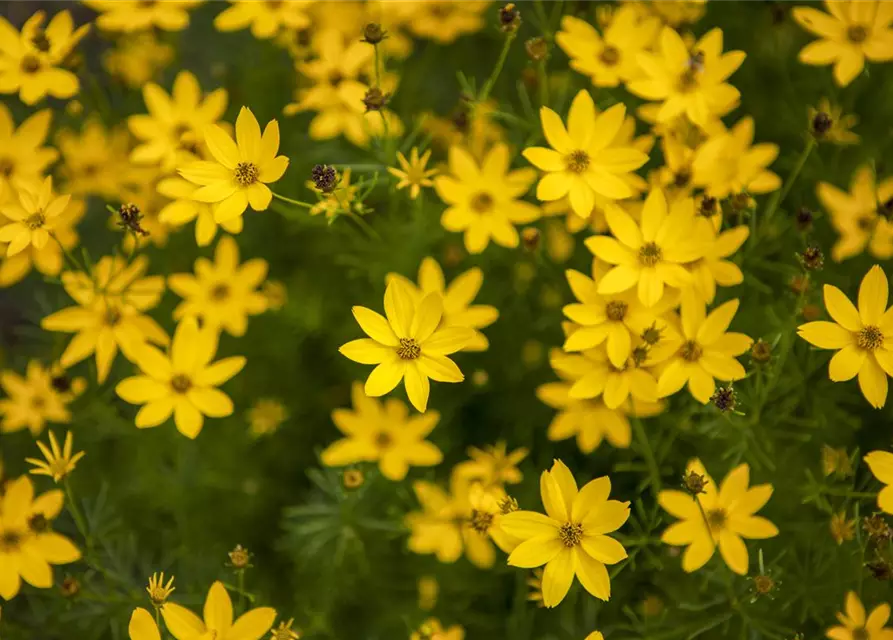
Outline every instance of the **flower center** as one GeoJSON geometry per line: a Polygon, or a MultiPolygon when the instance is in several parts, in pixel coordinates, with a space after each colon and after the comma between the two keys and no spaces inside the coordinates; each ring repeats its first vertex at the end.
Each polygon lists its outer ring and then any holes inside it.
{"type": "Polygon", "coordinates": [[[584,150],[576,150],[568,154],[565,159],[567,170],[573,173],[582,173],[587,170],[590,164],[590,157],[584,150]]]}
{"type": "Polygon", "coordinates": [[[41,513],[38,513],[31,516],[28,520],[29,529],[33,532],[38,533],[46,532],[49,528],[50,524],[45,515],[41,513]]]}
{"type": "Polygon", "coordinates": [[[27,54],[21,59],[21,69],[24,73],[31,74],[36,73],[41,67],[40,61],[35,55],[27,54]]]}
{"type": "Polygon", "coordinates": [[[5,178],[9,178],[14,173],[15,167],[12,159],[8,158],[0,158],[0,172],[5,178]]]}
{"type": "Polygon", "coordinates": [[[882,346],[884,339],[882,331],[876,326],[869,325],[862,328],[857,334],[857,346],[862,349],[872,351],[882,346]]]}
{"type": "Polygon", "coordinates": [[[702,199],[700,205],[698,212],[702,217],[709,218],[715,215],[718,211],[718,203],[716,198],[707,196],[702,199]]]}
{"type": "Polygon", "coordinates": [[[689,362],[694,362],[698,361],[702,354],[702,348],[693,340],[689,340],[681,346],[680,354],[683,359],[689,362]]]}
{"type": "Polygon", "coordinates": [[[228,298],[230,293],[230,290],[228,285],[224,283],[220,283],[213,287],[210,293],[210,297],[214,300],[218,301],[222,301],[228,298]]]}
{"type": "Polygon", "coordinates": [[[643,245],[639,250],[638,257],[641,264],[647,267],[652,267],[662,260],[662,252],[659,246],[655,242],[650,242],[643,245]]]}
{"type": "Polygon", "coordinates": [[[568,522],[562,525],[558,531],[559,538],[564,545],[569,548],[573,547],[580,543],[583,536],[583,528],[581,524],[568,522]]]}
{"type": "Polygon", "coordinates": [[[678,188],[682,188],[686,186],[690,183],[691,177],[691,173],[687,169],[683,169],[676,173],[674,177],[674,186],[678,188]]]}
{"type": "Polygon", "coordinates": [[[409,338],[400,338],[397,353],[400,358],[406,360],[414,360],[420,357],[421,351],[421,347],[415,339],[409,338]]]}
{"type": "Polygon", "coordinates": [[[616,322],[622,321],[627,311],[628,306],[625,302],[617,300],[608,302],[606,306],[606,314],[609,319],[616,322]]]}
{"type": "Polygon", "coordinates": [[[384,449],[388,448],[392,445],[393,441],[392,436],[388,433],[383,431],[378,433],[375,437],[375,443],[380,449],[384,449]]]}
{"type": "Polygon", "coordinates": [[[40,396],[34,396],[31,400],[31,405],[34,410],[38,411],[42,411],[46,406],[46,401],[44,397],[40,396]]]}
{"type": "Polygon", "coordinates": [[[609,66],[616,65],[620,59],[620,52],[614,47],[609,45],[604,47],[599,57],[602,63],[609,66]]]}
{"type": "Polygon", "coordinates": [[[470,201],[470,205],[473,210],[479,213],[485,213],[491,210],[493,204],[493,200],[492,196],[485,192],[479,192],[472,196],[470,201]]]}
{"type": "Polygon", "coordinates": [[[183,374],[177,374],[171,380],[171,388],[177,393],[184,394],[192,387],[192,383],[189,377],[183,374]]]}
{"type": "Polygon", "coordinates": [[[32,214],[25,219],[25,223],[29,229],[33,230],[41,228],[46,223],[46,219],[42,212],[37,212],[32,214]]]}
{"type": "Polygon", "coordinates": [[[860,628],[856,629],[853,629],[851,633],[853,640],[869,640],[870,636],[868,632],[865,628],[860,628]]]}
{"type": "Polygon", "coordinates": [[[116,325],[120,322],[122,315],[120,311],[117,307],[108,307],[105,313],[105,321],[107,325],[112,326],[116,325]]]}
{"type": "Polygon", "coordinates": [[[720,508],[708,510],[706,516],[707,522],[711,530],[712,531],[717,532],[721,530],[725,527],[727,520],[727,515],[724,509],[720,508]]]}
{"type": "Polygon", "coordinates": [[[867,39],[868,33],[867,29],[863,26],[859,25],[851,25],[847,30],[847,38],[853,43],[859,44],[863,42],[867,39]]]}
{"type": "Polygon", "coordinates": [[[0,533],[0,550],[8,552],[15,552],[19,547],[22,540],[22,536],[15,532],[11,531],[0,533]]]}
{"type": "Polygon", "coordinates": [[[235,179],[238,184],[244,187],[256,183],[259,175],[259,169],[256,164],[249,162],[239,162],[235,168],[235,179]]]}
{"type": "Polygon", "coordinates": [[[476,510],[472,510],[470,520],[470,527],[482,535],[486,535],[492,524],[494,516],[492,514],[476,510]]]}

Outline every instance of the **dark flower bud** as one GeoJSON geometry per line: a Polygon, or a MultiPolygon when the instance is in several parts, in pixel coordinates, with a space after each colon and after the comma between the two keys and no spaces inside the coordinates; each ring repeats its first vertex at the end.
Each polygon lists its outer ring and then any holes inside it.
{"type": "Polygon", "coordinates": [[[865,564],[874,579],[885,582],[893,580],[893,564],[885,558],[879,557],[865,564]]]}
{"type": "Polygon", "coordinates": [[[812,226],[814,215],[807,207],[802,207],[796,212],[795,222],[799,231],[804,232],[808,231],[812,226]]]}
{"type": "Polygon", "coordinates": [[[367,24],[364,28],[362,41],[372,45],[377,45],[383,40],[388,37],[387,33],[380,24],[372,22],[367,24]]]}
{"type": "Polygon", "coordinates": [[[545,60],[548,56],[548,45],[545,39],[541,37],[535,37],[525,41],[525,49],[528,57],[531,61],[538,62],[545,60]]]}
{"type": "Polygon", "coordinates": [[[151,234],[141,226],[141,221],[143,216],[138,206],[132,203],[121,204],[117,212],[119,220],[117,225],[122,228],[140,236],[147,236],[151,234]]]}
{"type": "Polygon", "coordinates": [[[722,387],[718,387],[710,399],[710,400],[721,412],[726,413],[734,411],[737,403],[737,395],[730,383],[729,385],[722,387]]]}
{"type": "Polygon", "coordinates": [[[333,192],[339,181],[337,171],[331,165],[322,165],[316,164],[311,171],[311,178],[316,188],[324,193],[329,193],[333,192]]]}
{"type": "Polygon", "coordinates": [[[692,471],[690,471],[683,475],[683,481],[682,485],[685,490],[694,497],[705,492],[705,488],[708,481],[705,476],[692,471]]]}
{"type": "Polygon", "coordinates": [[[752,360],[758,363],[763,364],[767,362],[771,359],[771,345],[762,339],[757,339],[753,344],[751,348],[751,356],[752,360]]]}
{"type": "Polygon", "coordinates": [[[833,122],[829,114],[822,112],[818,112],[814,117],[811,123],[812,134],[817,137],[822,137],[831,129],[833,122]]]}
{"type": "Polygon", "coordinates": [[[69,576],[63,579],[63,581],[60,588],[63,596],[67,598],[72,598],[79,594],[81,586],[79,581],[75,577],[69,576]]]}
{"type": "Polygon", "coordinates": [[[813,271],[822,269],[824,262],[824,257],[822,252],[818,247],[810,246],[797,256],[801,264],[806,270],[813,271]]]}
{"type": "Polygon", "coordinates": [[[515,33],[520,26],[521,22],[520,13],[514,3],[508,3],[499,10],[499,26],[502,31],[508,33],[515,33]]]}
{"type": "Polygon", "coordinates": [[[389,100],[390,94],[383,93],[379,87],[371,87],[366,93],[362,101],[366,108],[366,112],[373,111],[379,111],[385,107],[389,100]]]}

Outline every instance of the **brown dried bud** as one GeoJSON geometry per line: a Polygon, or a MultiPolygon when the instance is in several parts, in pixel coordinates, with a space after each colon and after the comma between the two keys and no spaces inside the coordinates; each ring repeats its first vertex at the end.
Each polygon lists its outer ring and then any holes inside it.
{"type": "Polygon", "coordinates": [[[752,579],[755,593],[763,596],[771,594],[777,585],[777,583],[774,579],[767,575],[757,575],[752,579]]]}
{"type": "Polygon", "coordinates": [[[151,234],[141,226],[141,221],[143,216],[138,206],[132,203],[121,204],[117,212],[119,219],[117,225],[122,228],[140,236],[147,236],[151,234]]]}
{"type": "Polygon", "coordinates": [[[829,114],[822,112],[818,112],[814,117],[811,123],[811,132],[816,137],[822,137],[832,128],[833,122],[829,114]]]}
{"type": "Polygon", "coordinates": [[[244,569],[251,566],[250,561],[251,556],[250,552],[239,544],[231,551],[228,553],[229,561],[229,565],[237,569],[244,569]]]}
{"type": "Polygon", "coordinates": [[[534,227],[525,227],[521,233],[521,239],[525,250],[532,252],[536,251],[539,247],[542,235],[538,229],[534,227]]]}
{"type": "Polygon", "coordinates": [[[363,37],[362,41],[375,46],[388,37],[387,31],[384,30],[380,24],[372,22],[365,25],[363,32],[363,37]]]}
{"type": "Polygon", "coordinates": [[[771,348],[770,344],[760,338],[753,343],[751,349],[751,358],[756,362],[762,364],[768,362],[771,358],[771,348]]]}
{"type": "Polygon", "coordinates": [[[521,15],[514,3],[508,3],[499,10],[499,29],[506,33],[513,33],[517,31],[521,24],[521,15]]]}
{"type": "Polygon", "coordinates": [[[362,101],[366,108],[366,112],[373,111],[379,111],[385,107],[390,98],[390,93],[384,93],[377,87],[371,87],[366,93],[362,101]]]}
{"type": "Polygon", "coordinates": [[[693,496],[696,496],[705,492],[705,488],[708,481],[704,475],[701,475],[693,471],[690,471],[683,475],[683,481],[682,485],[685,490],[693,496]]]}
{"type": "Polygon", "coordinates": [[[60,588],[62,595],[67,598],[73,598],[80,592],[81,585],[78,579],[67,575],[61,583],[60,588]]]}
{"type": "Polygon", "coordinates": [[[889,581],[893,580],[893,564],[885,558],[878,556],[876,559],[869,562],[865,565],[868,570],[874,579],[881,581],[889,581]]]}
{"type": "Polygon", "coordinates": [[[824,257],[822,252],[817,246],[810,246],[797,256],[804,269],[811,271],[819,270],[823,269],[824,257]]]}
{"type": "Polygon", "coordinates": [[[864,518],[862,527],[865,532],[872,541],[878,544],[885,542],[893,537],[893,531],[881,514],[875,514],[864,518]]]}
{"type": "Polygon", "coordinates": [[[324,165],[316,164],[311,171],[311,179],[317,189],[324,193],[329,193],[333,192],[339,181],[339,177],[335,168],[329,165],[324,165]]]}
{"type": "Polygon", "coordinates": [[[525,41],[525,48],[528,58],[532,61],[539,62],[547,59],[549,54],[549,48],[545,39],[541,37],[535,37],[525,41]]]}
{"type": "Polygon", "coordinates": [[[811,229],[814,218],[814,214],[807,207],[801,207],[797,212],[795,218],[795,224],[800,232],[806,232],[811,229]]]}
{"type": "Polygon", "coordinates": [[[737,403],[737,396],[731,384],[717,388],[709,400],[722,412],[725,413],[734,411],[737,403]]]}

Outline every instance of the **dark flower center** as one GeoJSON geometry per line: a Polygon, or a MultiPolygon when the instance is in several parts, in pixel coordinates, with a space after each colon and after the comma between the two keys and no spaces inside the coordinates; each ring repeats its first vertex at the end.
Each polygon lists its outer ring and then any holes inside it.
{"type": "Polygon", "coordinates": [[[398,357],[405,360],[414,360],[420,357],[421,351],[421,347],[415,339],[409,338],[400,338],[397,353],[398,357]]]}
{"type": "Polygon", "coordinates": [[[702,356],[702,348],[693,340],[689,340],[681,346],[680,354],[683,359],[689,362],[696,362],[702,356]]]}
{"type": "Polygon", "coordinates": [[[614,47],[609,45],[604,47],[599,57],[599,58],[603,64],[610,66],[616,65],[620,59],[620,52],[614,47]]]}
{"type": "Polygon", "coordinates": [[[41,67],[40,61],[35,55],[27,54],[21,59],[21,69],[24,73],[31,74],[36,73],[41,67]]]}
{"type": "Polygon", "coordinates": [[[721,530],[725,527],[727,520],[727,515],[724,509],[720,508],[708,510],[706,516],[707,522],[711,530],[715,532],[721,530]]]}
{"type": "Polygon", "coordinates": [[[389,433],[385,432],[379,432],[375,438],[375,442],[377,446],[381,449],[385,449],[390,447],[393,442],[393,438],[389,433]]]}
{"type": "Polygon", "coordinates": [[[627,303],[617,300],[608,302],[606,306],[606,314],[609,319],[616,322],[623,320],[628,309],[627,303]]]}
{"type": "Polygon", "coordinates": [[[46,219],[42,211],[32,214],[25,219],[25,223],[29,229],[33,230],[38,229],[44,226],[46,219]]]}
{"type": "Polygon", "coordinates": [[[573,547],[579,544],[583,536],[583,528],[581,524],[568,522],[562,525],[558,531],[559,538],[564,545],[569,548],[573,547]]]}
{"type": "Polygon", "coordinates": [[[238,184],[244,187],[256,183],[259,175],[259,169],[256,164],[249,162],[239,162],[235,168],[235,178],[238,184]]]}
{"type": "Polygon", "coordinates": [[[21,543],[22,539],[21,535],[12,531],[7,531],[0,534],[0,549],[9,552],[16,551],[21,543]]]}
{"type": "Polygon", "coordinates": [[[171,386],[176,393],[184,394],[193,386],[190,378],[182,374],[177,374],[171,380],[171,386]]]}
{"type": "Polygon", "coordinates": [[[487,534],[493,522],[494,517],[492,514],[476,510],[472,510],[470,518],[470,526],[477,532],[483,535],[487,534]]]}
{"type": "Polygon", "coordinates": [[[218,301],[222,301],[228,298],[230,293],[230,289],[228,285],[224,283],[219,283],[213,287],[210,293],[212,299],[218,301]]]}
{"type": "Polygon", "coordinates": [[[584,150],[575,150],[566,157],[566,162],[567,170],[573,173],[582,173],[587,170],[590,164],[590,157],[584,150]]]}
{"type": "Polygon", "coordinates": [[[662,252],[659,246],[653,242],[648,242],[650,243],[643,244],[638,253],[640,263],[647,267],[652,267],[662,260],[662,252]]]}
{"type": "Polygon", "coordinates": [[[862,328],[857,334],[857,346],[865,350],[872,351],[883,345],[884,337],[882,332],[879,327],[870,325],[862,328]]]}
{"type": "Polygon", "coordinates": [[[488,213],[492,208],[493,204],[493,200],[492,196],[485,192],[480,192],[471,197],[470,204],[472,209],[479,213],[488,213]]]}
{"type": "Polygon", "coordinates": [[[854,43],[859,44],[865,41],[868,36],[868,31],[864,26],[858,25],[851,25],[847,30],[847,38],[854,43]]]}

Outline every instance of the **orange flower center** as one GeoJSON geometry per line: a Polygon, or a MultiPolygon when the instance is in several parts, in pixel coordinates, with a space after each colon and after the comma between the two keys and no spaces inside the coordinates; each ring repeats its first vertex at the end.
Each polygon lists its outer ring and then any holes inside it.
{"type": "Polygon", "coordinates": [[[401,359],[408,360],[414,360],[420,357],[421,351],[421,347],[415,339],[409,338],[400,338],[399,342],[399,346],[397,350],[397,354],[401,359]]]}
{"type": "Polygon", "coordinates": [[[587,170],[590,164],[590,157],[584,150],[576,150],[567,155],[565,159],[567,170],[573,173],[582,173],[587,170]]]}
{"type": "Polygon", "coordinates": [[[558,531],[559,538],[564,545],[569,548],[573,547],[579,544],[583,536],[583,528],[581,524],[568,522],[561,526],[558,531]]]}
{"type": "Polygon", "coordinates": [[[251,162],[241,162],[236,165],[234,173],[236,182],[241,186],[246,187],[257,182],[259,174],[259,169],[257,165],[251,162]]]}
{"type": "Polygon", "coordinates": [[[688,362],[696,362],[702,356],[702,348],[693,340],[689,340],[682,345],[680,352],[681,357],[688,362]]]}
{"type": "Polygon", "coordinates": [[[847,30],[847,37],[852,43],[859,44],[865,41],[868,36],[868,31],[864,26],[858,25],[851,25],[847,30]]]}
{"type": "Polygon", "coordinates": [[[611,301],[606,305],[606,314],[609,320],[618,322],[623,320],[628,310],[628,305],[622,301],[617,300],[611,301]]]}
{"type": "Polygon", "coordinates": [[[884,337],[882,332],[879,327],[870,325],[862,328],[857,334],[857,346],[862,349],[872,351],[883,345],[884,337]]]}
{"type": "Polygon", "coordinates": [[[177,374],[171,380],[171,387],[176,393],[184,394],[193,386],[190,378],[182,374],[177,374]]]}
{"type": "Polygon", "coordinates": [[[648,242],[650,243],[643,244],[638,253],[639,260],[642,265],[648,267],[652,267],[662,260],[662,250],[655,242],[648,242]]]}

